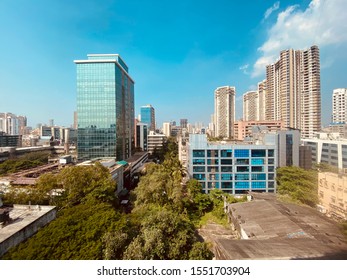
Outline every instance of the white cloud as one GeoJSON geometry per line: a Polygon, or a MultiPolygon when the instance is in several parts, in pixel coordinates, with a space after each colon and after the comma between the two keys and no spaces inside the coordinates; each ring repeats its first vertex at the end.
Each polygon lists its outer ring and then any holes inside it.
{"type": "Polygon", "coordinates": [[[273,6],[267,9],[264,15],[264,19],[266,19],[275,11],[279,9],[280,3],[279,1],[278,1],[274,3],[273,6]]]}
{"type": "Polygon", "coordinates": [[[261,54],[253,66],[252,77],[258,77],[265,74],[265,66],[274,62],[279,56],[280,51],[288,48],[299,49],[307,48],[313,45],[317,45],[322,48],[347,42],[347,14],[345,11],[345,0],[312,0],[308,7],[304,10],[299,9],[299,5],[290,6],[278,14],[276,23],[268,30],[268,39],[257,49],[261,54]]]}
{"type": "Polygon", "coordinates": [[[249,69],[249,64],[246,64],[244,65],[240,67],[239,66],[239,70],[240,70],[245,74],[247,74],[245,75],[249,74],[247,71],[248,67],[249,69]]]}

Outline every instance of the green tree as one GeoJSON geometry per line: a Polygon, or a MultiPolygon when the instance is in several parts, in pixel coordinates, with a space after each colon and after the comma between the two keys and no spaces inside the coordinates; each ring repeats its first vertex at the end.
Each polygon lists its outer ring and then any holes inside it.
{"type": "MultiPolygon", "coordinates": [[[[123,258],[126,259],[139,259],[148,260],[152,259],[159,260],[176,260],[189,259],[190,252],[193,248],[194,244],[198,242],[198,239],[195,233],[195,229],[193,224],[185,214],[180,214],[172,210],[165,207],[157,207],[155,208],[149,208],[141,222],[140,231],[136,238],[130,243],[125,252],[123,258]]],[[[212,254],[206,246],[201,254],[205,256],[211,256],[212,254]]],[[[192,253],[191,256],[192,257],[197,255],[192,253]]]]}
{"type": "Polygon", "coordinates": [[[72,260],[82,259],[86,260],[99,259],[103,259],[103,248],[102,237],[107,232],[115,228],[117,223],[121,222],[123,214],[117,213],[111,205],[104,203],[96,204],[82,204],[63,210],[59,213],[59,217],[43,228],[35,235],[26,241],[11,249],[8,253],[3,256],[4,259],[21,260],[72,260]]]}
{"type": "Polygon", "coordinates": [[[104,244],[103,237],[107,238],[107,232],[123,232],[127,225],[127,220],[124,214],[119,212],[115,207],[117,205],[115,196],[116,186],[107,169],[97,163],[95,166],[81,166],[67,167],[58,174],[48,174],[40,179],[36,191],[38,193],[43,193],[47,194],[51,189],[62,188],[64,191],[59,204],[61,208],[56,219],[39,231],[36,235],[12,249],[4,258],[9,259],[102,259],[104,256],[104,244]]]}
{"type": "Polygon", "coordinates": [[[276,179],[277,183],[277,192],[282,198],[285,197],[289,198],[292,201],[310,206],[315,207],[318,202],[318,185],[317,172],[312,170],[307,170],[293,166],[288,167],[282,167],[277,169],[276,179]]]}

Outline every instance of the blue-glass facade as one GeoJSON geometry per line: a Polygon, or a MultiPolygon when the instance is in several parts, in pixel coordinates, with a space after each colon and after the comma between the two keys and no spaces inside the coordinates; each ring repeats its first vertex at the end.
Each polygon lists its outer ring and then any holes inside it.
{"type": "Polygon", "coordinates": [[[77,93],[78,137],[77,142],[78,160],[85,160],[102,157],[116,157],[117,161],[129,158],[134,150],[134,82],[128,74],[126,65],[118,55],[88,55],[88,60],[76,60],[77,72],[77,93]]]}
{"type": "Polygon", "coordinates": [[[155,131],[155,112],[154,108],[151,105],[141,106],[141,122],[147,124],[149,130],[154,131],[155,131]]]}
{"type": "Polygon", "coordinates": [[[207,142],[206,135],[195,135],[190,135],[189,146],[189,164],[188,168],[190,176],[200,181],[205,192],[209,192],[212,188],[218,188],[226,192],[234,194],[241,194],[250,191],[276,192],[275,171],[277,164],[277,151],[275,145],[250,145],[246,144],[242,145],[232,144],[219,144],[207,142]]]}

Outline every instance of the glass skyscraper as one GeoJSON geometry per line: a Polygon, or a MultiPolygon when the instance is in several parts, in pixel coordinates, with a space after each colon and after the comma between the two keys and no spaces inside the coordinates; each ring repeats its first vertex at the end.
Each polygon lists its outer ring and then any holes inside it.
{"type": "Polygon", "coordinates": [[[78,160],[84,160],[106,157],[114,157],[118,160],[123,160],[129,158],[134,151],[134,82],[128,73],[128,67],[118,54],[93,54],[87,56],[88,60],[74,60],[77,67],[77,104],[78,126],[77,132],[78,136],[77,142],[78,160]]]}
{"type": "Polygon", "coordinates": [[[141,106],[141,122],[147,124],[149,130],[151,131],[155,131],[155,111],[152,105],[141,106]]]}

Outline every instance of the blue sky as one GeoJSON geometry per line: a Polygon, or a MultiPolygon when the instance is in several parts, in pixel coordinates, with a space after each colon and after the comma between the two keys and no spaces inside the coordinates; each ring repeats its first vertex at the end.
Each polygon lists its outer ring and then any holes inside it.
{"type": "Polygon", "coordinates": [[[302,49],[317,43],[321,52],[321,71],[323,124],[328,124],[331,112],[331,95],[334,88],[347,87],[347,11],[345,0],[288,0],[282,1],[246,0],[179,0],[175,1],[161,0],[49,0],[0,0],[0,112],[11,112],[18,115],[26,115],[31,126],[53,119],[57,125],[71,126],[73,119],[73,112],[76,107],[76,70],[73,59],[85,59],[88,53],[119,53],[129,67],[129,72],[135,81],[135,111],[137,116],[142,105],[151,104],[156,110],[157,123],[160,127],[162,122],[187,118],[190,123],[201,122],[207,125],[214,110],[213,93],[217,87],[227,85],[236,86],[236,118],[242,117],[242,94],[255,88],[258,82],[265,78],[265,65],[273,62],[278,58],[280,50],[289,48],[302,49]]]}

